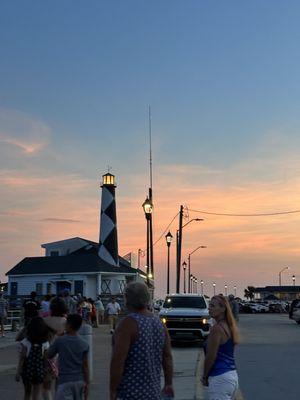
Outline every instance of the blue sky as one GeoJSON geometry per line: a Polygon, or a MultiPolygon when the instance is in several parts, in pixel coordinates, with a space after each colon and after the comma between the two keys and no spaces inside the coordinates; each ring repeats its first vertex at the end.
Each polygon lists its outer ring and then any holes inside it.
{"type": "MultiPolygon", "coordinates": [[[[296,151],[300,143],[299,126],[299,75],[300,3],[296,1],[173,1],[50,1],[5,1],[1,2],[0,25],[1,56],[0,71],[0,141],[0,168],[4,176],[20,174],[24,178],[44,179],[56,176],[67,184],[70,177],[91,180],[86,195],[99,196],[94,183],[109,163],[118,177],[124,198],[142,195],[147,187],[147,107],[151,103],[153,118],[153,136],[155,183],[160,187],[173,184],[174,165],[182,166],[183,180],[192,185],[210,185],[216,187],[254,183],[261,185],[279,183],[294,185],[298,177],[299,160],[296,151]],[[28,144],[36,147],[28,152],[28,144]],[[195,177],[195,169],[202,172],[195,177]]],[[[18,209],[33,209],[46,200],[33,188],[22,203],[3,187],[1,212],[7,214],[8,205],[18,209]]],[[[264,203],[256,203],[258,208],[297,208],[297,203],[272,204],[277,188],[264,203]]],[[[11,249],[4,248],[3,270],[25,255],[25,249],[11,255],[11,249]]],[[[38,232],[30,245],[36,247],[40,236],[38,232]]],[[[241,210],[250,208],[248,203],[239,205],[241,210]]],[[[65,193],[66,200],[76,193],[65,193]]],[[[82,190],[78,198],[84,203],[82,190]]],[[[186,199],[179,199],[174,208],[186,199]]],[[[13,225],[18,225],[19,221],[9,221],[13,225]]],[[[63,205],[59,212],[63,215],[63,205]]]]}

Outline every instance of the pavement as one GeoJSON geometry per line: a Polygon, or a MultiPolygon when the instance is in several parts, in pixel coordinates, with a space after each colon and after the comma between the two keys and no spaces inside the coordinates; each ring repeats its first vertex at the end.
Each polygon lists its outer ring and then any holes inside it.
{"type": "Polygon", "coordinates": [[[241,316],[240,331],[241,329],[241,344],[237,347],[236,356],[240,384],[242,388],[245,400],[300,400],[300,381],[299,377],[300,357],[300,326],[293,321],[289,319],[287,314],[249,314],[241,316]]]}
{"type": "MultiPolygon", "coordinates": [[[[177,344],[173,349],[174,365],[174,384],[177,400],[194,400],[196,391],[196,380],[197,366],[202,359],[201,356],[202,350],[198,344],[184,345],[177,344]]],[[[107,324],[93,330],[93,338],[94,378],[90,388],[90,400],[107,400],[109,397],[109,366],[111,351],[111,337],[107,324]]],[[[0,399],[11,400],[21,400],[23,396],[23,388],[21,383],[17,383],[14,379],[17,361],[17,345],[14,340],[16,333],[8,333],[5,338],[1,338],[0,343],[0,399]]]]}
{"type": "MultiPolygon", "coordinates": [[[[241,337],[241,343],[237,348],[236,357],[240,383],[243,394],[239,393],[236,400],[299,400],[300,386],[299,374],[300,356],[300,326],[293,321],[289,320],[286,314],[251,314],[249,315],[241,315],[240,323],[241,337]]],[[[174,361],[174,384],[176,396],[176,400],[207,400],[206,389],[202,387],[200,379],[202,375],[204,356],[203,350],[200,344],[193,343],[189,344],[175,344],[172,349],[174,361]]],[[[90,400],[107,400],[109,389],[109,366],[111,351],[111,337],[107,324],[93,330],[94,377],[91,387],[90,400]]],[[[0,338],[0,400],[21,400],[23,396],[22,384],[14,381],[15,370],[17,361],[17,347],[14,341],[15,333],[8,333],[5,338],[0,338]]]]}

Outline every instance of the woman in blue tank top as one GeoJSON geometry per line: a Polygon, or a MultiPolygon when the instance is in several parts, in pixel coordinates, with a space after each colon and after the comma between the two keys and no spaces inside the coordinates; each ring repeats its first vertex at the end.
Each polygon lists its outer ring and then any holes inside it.
{"type": "Polygon", "coordinates": [[[208,386],[209,400],[234,400],[236,392],[238,388],[238,378],[234,356],[234,348],[239,340],[239,336],[236,324],[228,300],[222,295],[212,297],[209,307],[209,312],[211,316],[217,322],[211,329],[205,349],[206,354],[204,368],[204,374],[202,379],[203,385],[208,386]]]}
{"type": "Polygon", "coordinates": [[[118,326],[115,333],[113,351],[110,370],[110,400],[157,400],[161,399],[161,370],[163,367],[165,382],[163,392],[173,397],[174,393],[172,384],[173,366],[170,341],[167,330],[156,316],[147,309],[150,302],[150,296],[146,284],[135,282],[128,285],[125,292],[126,305],[129,313],[121,322],[118,326]]]}

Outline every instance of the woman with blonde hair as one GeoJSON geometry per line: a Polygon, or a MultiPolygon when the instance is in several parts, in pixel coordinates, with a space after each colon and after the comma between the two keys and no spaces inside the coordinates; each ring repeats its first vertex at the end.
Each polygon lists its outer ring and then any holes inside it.
{"type": "Polygon", "coordinates": [[[229,302],[223,295],[217,295],[212,298],[209,305],[209,311],[210,315],[216,322],[211,329],[205,348],[206,358],[205,356],[204,372],[202,380],[203,385],[208,386],[209,400],[234,400],[238,387],[238,378],[234,356],[234,347],[239,341],[239,335],[235,320],[233,316],[229,302]]]}

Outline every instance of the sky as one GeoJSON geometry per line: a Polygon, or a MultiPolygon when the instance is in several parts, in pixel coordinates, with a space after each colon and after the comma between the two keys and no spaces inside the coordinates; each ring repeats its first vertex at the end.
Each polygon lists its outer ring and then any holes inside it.
{"type": "MultiPolygon", "coordinates": [[[[185,206],[185,219],[204,218],[203,222],[192,222],[183,232],[183,260],[200,244],[208,247],[192,254],[192,273],[204,282],[205,292],[210,295],[215,281],[217,292],[224,292],[224,284],[231,293],[235,284],[240,296],[247,285],[261,286],[278,284],[278,272],[287,265],[291,268],[283,273],[283,284],[292,284],[292,274],[300,281],[300,214],[237,217],[207,214],[258,214],[299,210],[300,162],[299,75],[300,5],[298,1],[261,0],[243,1],[165,0],[87,1],[1,1],[0,23],[1,62],[0,75],[0,279],[6,281],[5,273],[24,257],[43,255],[40,244],[76,236],[99,240],[100,179],[110,165],[116,177],[119,248],[120,256],[146,246],[146,229],[142,206],[149,185],[148,154],[148,105],[152,111],[154,222],[154,238],[158,239],[178,211],[181,204],[185,206]]],[[[163,237],[154,247],[157,295],[163,295],[166,285],[166,245],[163,237]]],[[[175,288],[175,244],[171,248],[171,289],[175,288]]],[[[170,228],[174,235],[179,223],[176,218],[170,228]]]]}

